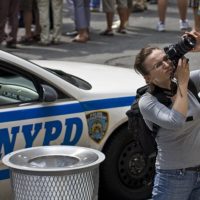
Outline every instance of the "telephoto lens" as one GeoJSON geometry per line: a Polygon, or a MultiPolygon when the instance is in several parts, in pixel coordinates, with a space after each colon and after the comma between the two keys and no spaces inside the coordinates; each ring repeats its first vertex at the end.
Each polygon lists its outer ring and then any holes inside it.
{"type": "Polygon", "coordinates": [[[183,57],[184,55],[195,47],[196,43],[196,39],[191,35],[186,35],[182,37],[180,41],[177,42],[179,43],[169,45],[169,46],[164,48],[164,50],[167,56],[167,58],[171,60],[174,66],[174,71],[176,70],[178,63],[179,59],[183,57]]]}

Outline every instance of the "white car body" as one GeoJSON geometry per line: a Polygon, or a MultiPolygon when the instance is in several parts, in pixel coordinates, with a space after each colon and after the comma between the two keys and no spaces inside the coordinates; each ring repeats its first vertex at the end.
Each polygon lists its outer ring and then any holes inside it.
{"type": "MultiPolygon", "coordinates": [[[[19,88],[15,88],[14,84],[4,82],[9,81],[14,77],[5,73],[5,79],[0,76],[0,160],[5,155],[13,151],[20,149],[34,146],[49,145],[73,145],[90,147],[101,151],[105,147],[106,143],[116,131],[120,127],[127,122],[126,112],[129,108],[134,99],[136,93],[136,89],[144,85],[145,83],[142,77],[135,73],[133,69],[128,69],[102,65],[83,63],[59,61],[41,61],[39,60],[30,62],[0,50],[0,72],[5,69],[18,75],[24,77],[29,81],[35,83],[30,86],[35,88],[34,92],[28,91],[19,88]],[[53,73],[48,71],[39,66],[64,72],[75,76],[87,82],[92,87],[89,89],[81,89],[66,81],[53,73]],[[43,85],[53,87],[59,95],[57,99],[49,102],[41,99],[44,92],[40,89],[47,89],[43,85]],[[1,105],[1,100],[5,101],[1,105]],[[8,99],[10,103],[5,103],[8,99]],[[31,97],[27,96],[28,93],[31,97]]],[[[10,191],[9,172],[6,166],[0,161],[0,199],[5,200],[10,199],[10,191]]]]}

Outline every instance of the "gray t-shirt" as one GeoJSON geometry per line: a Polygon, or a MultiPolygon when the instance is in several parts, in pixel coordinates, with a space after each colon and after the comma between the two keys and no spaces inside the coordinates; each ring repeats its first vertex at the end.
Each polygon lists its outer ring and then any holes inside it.
{"type": "MultiPolygon", "coordinates": [[[[181,114],[173,109],[162,104],[155,97],[149,93],[145,93],[139,100],[139,106],[144,119],[146,123],[151,130],[154,123],[160,126],[159,130],[157,134],[156,139],[158,146],[158,153],[156,161],[156,167],[160,169],[180,169],[200,165],[200,105],[198,101],[191,91],[188,90],[189,106],[187,117],[185,117],[181,114]],[[186,119],[191,117],[194,119],[191,121],[186,121],[186,119]]],[[[195,70],[190,73],[190,77],[196,87],[198,92],[200,92],[200,70],[195,70]]]]}

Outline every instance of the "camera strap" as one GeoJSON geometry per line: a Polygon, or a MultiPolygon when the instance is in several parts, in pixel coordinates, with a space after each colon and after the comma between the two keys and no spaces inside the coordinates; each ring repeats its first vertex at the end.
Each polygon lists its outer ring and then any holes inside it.
{"type": "Polygon", "coordinates": [[[163,88],[159,88],[157,85],[156,89],[157,91],[155,92],[159,92],[162,93],[166,96],[169,97],[173,97],[177,92],[178,85],[177,84],[174,80],[172,80],[170,86],[171,89],[163,88]]]}

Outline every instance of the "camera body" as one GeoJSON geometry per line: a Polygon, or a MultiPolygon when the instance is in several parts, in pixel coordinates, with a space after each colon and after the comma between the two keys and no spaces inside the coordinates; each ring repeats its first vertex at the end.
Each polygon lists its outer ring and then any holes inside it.
{"type": "Polygon", "coordinates": [[[184,55],[195,47],[196,43],[196,39],[191,35],[186,35],[182,37],[180,41],[177,42],[179,43],[169,45],[169,46],[164,48],[164,50],[166,54],[168,59],[171,60],[174,66],[174,71],[176,70],[178,63],[179,59],[183,57],[184,55]]]}

